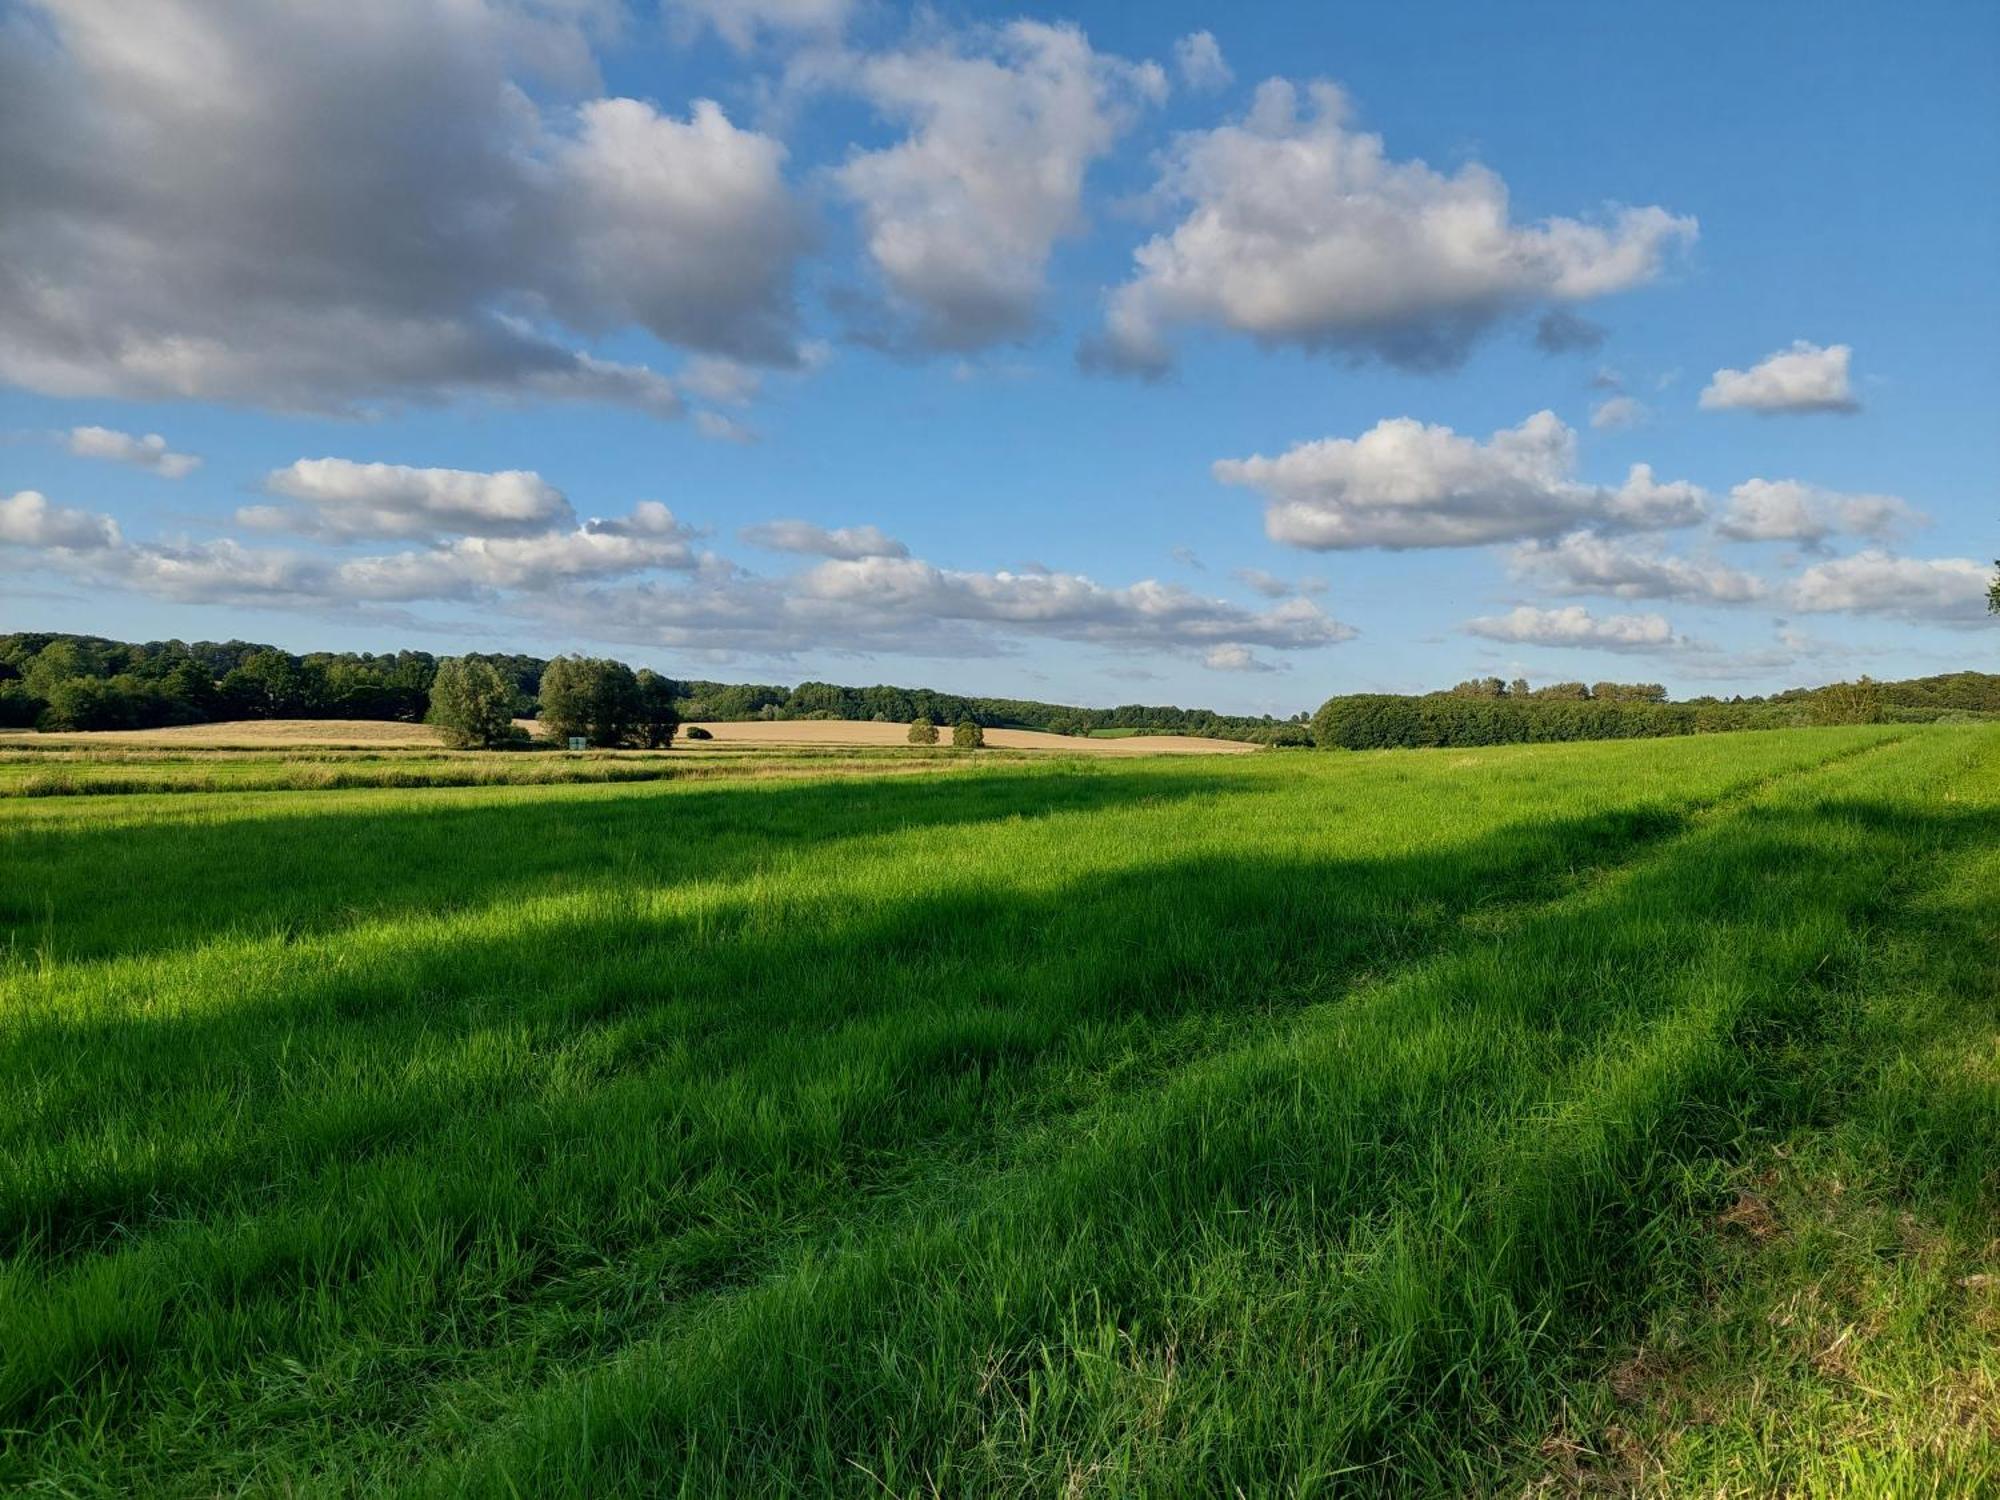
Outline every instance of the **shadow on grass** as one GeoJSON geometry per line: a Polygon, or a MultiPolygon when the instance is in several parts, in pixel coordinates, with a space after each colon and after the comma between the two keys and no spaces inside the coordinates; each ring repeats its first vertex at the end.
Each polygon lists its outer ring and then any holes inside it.
{"type": "Polygon", "coordinates": [[[545,893],[731,879],[799,849],[922,828],[947,836],[953,827],[1273,790],[1274,785],[1219,767],[1196,770],[1173,766],[1115,774],[1096,768],[989,771],[883,779],[623,785],[611,796],[606,786],[479,789],[476,801],[387,793],[351,810],[291,805],[208,820],[103,825],[84,821],[0,832],[0,933],[10,932],[17,955],[45,944],[65,963],[193,946],[224,935],[318,934],[403,915],[471,909],[545,893]]]}
{"type": "MultiPolygon", "coordinates": [[[[302,961],[280,986],[218,1016],[16,1026],[3,1053],[14,1076],[70,1077],[78,1094],[43,1120],[124,1114],[136,1140],[181,1091],[254,1101],[231,1134],[122,1169],[74,1171],[55,1188],[11,1204],[7,1229],[60,1259],[122,1236],[227,1234],[202,1222],[220,1195],[254,1185],[261,1215],[279,1219],[351,1192],[361,1214],[372,1165],[422,1172],[441,1134],[476,1135],[493,1181],[519,1184],[508,1232],[554,1258],[534,1287],[632,1251],[639,1237],[697,1233],[712,1201],[662,1184],[716,1181],[731,1199],[776,1199],[801,1234],[824,1235],[860,1201],[908,1186],[884,1160],[980,1151],[989,1132],[1088,1102],[1086,1083],[1123,1057],[1163,1074],[1211,1048],[1243,1045],[1242,1019],[1337,995],[1341,984],[1449,949],[1475,907],[1544,900],[1571,887],[1577,867],[1616,863],[1685,825],[1678,817],[1618,815],[1517,825],[1424,856],[1379,860],[1175,858],[1035,894],[919,891],[808,924],[753,920],[749,907],[705,933],[659,919],[598,920],[405,959],[393,975],[302,961]],[[522,1073],[495,1081],[401,1072],[409,1053],[523,1029],[535,1038],[522,1073]],[[536,1062],[586,1040],[587,1067],[540,1074],[536,1062]],[[1190,1022],[1184,1048],[1147,1056],[1148,1041],[1190,1022]],[[729,1116],[730,1094],[758,1118],[729,1116]]],[[[1550,913],[1570,944],[1535,956],[1550,972],[1523,990],[1521,1022],[1551,1027],[1578,1054],[1624,1015],[1588,981],[1643,959],[1662,915],[1691,929],[1755,923],[1766,875],[1825,859],[1813,835],[1826,817],[1865,828],[1872,857],[1903,847],[1965,848],[2000,836],[1996,817],[1835,802],[1807,815],[1758,810],[1731,845],[1727,867],[1651,869],[1588,922],[1550,913]]],[[[367,1237],[295,1256],[227,1297],[290,1308],[308,1287],[330,1296],[398,1238],[450,1223],[475,1243],[495,1227],[462,1217],[467,1194],[439,1181],[414,1225],[385,1218],[367,1237]]],[[[1367,1194],[1431,1149],[1444,1126],[1402,1099],[1381,1149],[1358,1158],[1325,1211],[1367,1194]]],[[[1253,1195],[1298,1193],[1321,1168],[1312,1142],[1294,1142],[1233,1188],[1253,1195]]],[[[1869,913],[1868,869],[1825,869],[1811,908],[1832,923],[1869,913]]],[[[716,1230],[705,1250],[706,1288],[754,1262],[761,1246],[716,1230]]],[[[135,1306],[160,1349],[173,1348],[202,1296],[178,1283],[176,1313],[135,1306]]],[[[141,1347],[112,1384],[172,1378],[173,1361],[149,1367],[141,1347]]],[[[419,1308],[397,1338],[422,1342],[429,1326],[419,1308]]],[[[1472,1010],[1483,997],[1466,991],[1440,1001],[1472,1010]]]]}
{"type": "MultiPolygon", "coordinates": [[[[590,1058],[564,1079],[598,1089],[632,1077],[696,1089],[720,1080],[781,1100],[810,1085],[813,1072],[863,1058],[892,1103],[840,1149],[886,1151],[900,1128],[925,1136],[970,1122],[923,1118],[923,1101],[965,1079],[1006,1076],[1009,1094],[1051,1056],[1072,1062],[1079,1036],[1096,1052],[1145,1052],[1144,1031],[1281,1010],[1422,957],[1459,933],[1462,919],[1557,895],[1593,866],[1624,859],[1686,826],[1680,815],[1622,809],[1587,818],[1519,823],[1421,854],[1369,860],[1185,857],[1067,882],[1033,895],[991,887],[927,888],[918,877],[877,900],[830,913],[817,903],[795,920],[764,893],[739,893],[690,917],[645,905],[444,946],[354,953],[338,928],[294,940],[251,987],[191,1013],[174,1003],[108,1015],[20,1004],[0,1040],[0,1066],[40,1082],[38,1111],[0,1122],[0,1142],[47,1143],[52,1122],[86,1133],[95,1119],[132,1129],[186,1092],[256,1102],[252,1116],[172,1153],[145,1152],[105,1173],[74,1174],[48,1196],[0,1198],[0,1238],[77,1249],[140,1218],[174,1218],[238,1179],[270,1176],[276,1157],[326,1164],[405,1148],[463,1123],[464,1112],[533,1100],[548,1080],[530,1071],[498,1098],[476,1071],[412,1086],[406,1068],[412,1049],[447,1056],[495,1035],[529,1036],[544,1069],[569,1052],[590,1058]]],[[[1006,784],[972,803],[987,816],[1020,815],[1020,789],[1006,784]]],[[[1036,785],[1059,811],[1098,788],[1036,785]]],[[[212,983],[244,982],[219,954],[212,983]]],[[[777,829],[770,850],[799,835],[777,829]]]]}

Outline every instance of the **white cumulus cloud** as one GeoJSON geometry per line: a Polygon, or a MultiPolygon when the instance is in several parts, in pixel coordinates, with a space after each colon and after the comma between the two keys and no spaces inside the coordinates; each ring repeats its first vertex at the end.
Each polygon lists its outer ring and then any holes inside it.
{"type": "Polygon", "coordinates": [[[1986,600],[1993,569],[1969,558],[1904,559],[1875,548],[1853,556],[1821,563],[1807,569],[1789,590],[1792,607],[1803,612],[1845,612],[1889,616],[1914,622],[1972,626],[1987,620],[1986,600]]]}
{"type": "Polygon", "coordinates": [[[1672,251],[1695,238],[1696,221],[1656,207],[1616,208],[1597,221],[1558,217],[1527,225],[1513,221],[1506,183],[1482,165],[1442,174],[1420,161],[1391,160],[1380,137],[1351,128],[1347,97],[1331,83],[1313,84],[1304,94],[1283,79],[1262,84],[1244,120],[1180,136],[1168,152],[1154,198],[1186,209],[1181,222],[1135,251],[1136,274],[1112,295],[1104,330],[1082,350],[1086,365],[1156,375],[1171,365],[1170,331],[1181,325],[1224,329],[1261,342],[1427,370],[1455,366],[1482,333],[1510,311],[1579,303],[1642,284],[1657,276],[1672,251]]]}
{"type": "Polygon", "coordinates": [[[1763,582],[1755,576],[1720,563],[1677,556],[1579,530],[1550,543],[1532,543],[1515,548],[1511,559],[1514,571],[1560,592],[1599,594],[1628,599],[1655,598],[1738,604],[1758,599],[1767,591],[1763,582]]]}
{"type": "Polygon", "coordinates": [[[299,460],[266,476],[264,487],[272,493],[300,503],[296,508],[248,507],[237,514],[240,522],[266,529],[282,529],[334,538],[414,538],[440,535],[527,536],[574,520],[574,514],[564,494],[532,471],[513,470],[490,472],[359,462],[331,457],[299,460]]]}
{"type": "Polygon", "coordinates": [[[93,551],[117,547],[121,541],[118,525],[109,517],[53,504],[39,491],[24,490],[0,499],[0,546],[71,551],[93,551]]]}
{"type": "Polygon", "coordinates": [[[1579,605],[1554,609],[1520,606],[1501,616],[1476,618],[1466,622],[1465,629],[1473,635],[1510,643],[1642,653],[1658,652],[1675,647],[1677,640],[1668,621],[1658,613],[1596,616],[1579,605]]]}
{"type": "Polygon", "coordinates": [[[134,435],[100,426],[78,426],[69,430],[64,442],[73,455],[122,463],[145,469],[166,478],[177,479],[185,477],[201,465],[202,459],[195,455],[171,451],[164,437],[158,434],[134,435]]]}
{"type": "Polygon", "coordinates": [[[1745,371],[1731,368],[1718,369],[1698,399],[1701,409],[1741,409],[1761,413],[1855,412],[1860,405],[1851,392],[1849,370],[1851,347],[1844,344],[1822,347],[1801,339],[1745,371]]]}
{"type": "Polygon", "coordinates": [[[1609,530],[1652,530],[1692,524],[1706,513],[1706,495],[1691,483],[1657,481],[1648,465],[1634,465],[1617,488],[1577,481],[1575,433],[1550,412],[1541,411],[1483,443],[1440,425],[1427,425],[1409,418],[1387,419],[1356,438],[1326,439],[1300,444],[1278,456],[1218,461],[1212,471],[1224,483],[1252,487],[1266,496],[1265,530],[1275,540],[1316,550],[1464,546],[1551,536],[1586,525],[1609,530]]]}
{"type": "Polygon", "coordinates": [[[688,542],[689,533],[659,506],[664,525],[655,516],[639,523],[594,521],[571,531],[516,537],[465,536],[438,548],[353,560],[339,565],[333,591],[347,599],[406,601],[467,598],[494,591],[545,591],[559,584],[618,577],[654,570],[693,570],[701,561],[688,542]]]}
{"type": "Polygon", "coordinates": [[[806,239],[776,140],[732,125],[716,105],[698,101],[683,117],[632,99],[597,97],[596,7],[464,0],[218,5],[201,0],[24,0],[0,51],[0,380],[51,395],[208,399],[314,411],[465,396],[620,403],[667,416],[680,408],[670,383],[650,368],[596,358],[580,341],[636,328],[692,350],[786,367],[799,361],[793,278],[806,239]]]}
{"type": "Polygon", "coordinates": [[[1894,496],[1837,493],[1792,479],[1772,480],[1754,478],[1732,487],[1727,508],[1717,522],[1717,532],[1730,539],[1745,541],[1791,541],[1813,548],[1840,534],[1879,538],[1923,523],[1924,517],[1894,496]]]}
{"type": "Polygon", "coordinates": [[[1018,21],[909,49],[852,57],[832,71],[832,81],[856,91],[886,117],[909,124],[909,133],[891,147],[854,153],[834,174],[839,189],[859,210],[869,257],[887,292],[887,326],[872,334],[884,341],[927,350],[967,351],[1022,337],[1035,328],[1052,246],[1082,226],[1081,200],[1086,172],[1128,128],[1140,107],[1163,96],[1166,80],[1156,64],[1135,64],[1096,51],[1075,27],[1018,21]]]}

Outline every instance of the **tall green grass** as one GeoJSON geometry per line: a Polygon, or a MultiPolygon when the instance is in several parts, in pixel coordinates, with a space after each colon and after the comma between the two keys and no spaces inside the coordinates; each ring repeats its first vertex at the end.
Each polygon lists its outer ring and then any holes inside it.
{"type": "MultiPolygon", "coordinates": [[[[1777,1143],[1867,1141],[1974,1162],[1910,1203],[1961,1227],[1994,1210],[1993,1127],[1977,1092],[1908,1124],[1870,1071],[1956,1045],[1990,950],[2000,739],[1986,729],[1867,728],[1665,742],[1201,762],[987,764],[947,774],[813,781],[99,797],[0,806],[0,1482],[72,1492],[878,1493],[1454,1493],[1518,1487],[1587,1439],[1615,1367],[1715,1276],[1713,1221],[1741,1174],[1777,1143]]],[[[1994,1454],[1968,1427],[1908,1473],[1945,1482],[1977,1477],[1994,1454]]],[[[1731,1445],[1686,1472],[1728,1475],[1731,1445]]],[[[1810,1431],[1785,1475],[1812,1477],[1810,1431]]]]}

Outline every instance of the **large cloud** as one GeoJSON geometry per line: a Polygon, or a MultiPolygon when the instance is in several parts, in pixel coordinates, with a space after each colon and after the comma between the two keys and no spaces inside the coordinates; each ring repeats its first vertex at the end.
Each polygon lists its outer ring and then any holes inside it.
{"type": "Polygon", "coordinates": [[[1800,339],[1785,350],[1774,353],[1747,371],[1725,368],[1717,370],[1698,399],[1702,409],[1743,409],[1765,414],[1825,412],[1852,413],[1860,406],[1851,393],[1849,375],[1851,348],[1845,344],[1822,347],[1800,339]]]}
{"type": "Polygon", "coordinates": [[[1991,569],[1970,558],[1904,559],[1873,548],[1851,557],[1821,563],[1807,569],[1790,588],[1791,605],[1801,612],[1847,612],[1889,616],[1914,622],[1972,626],[1984,622],[1991,569]]]}
{"type": "Polygon", "coordinates": [[[621,402],[664,414],[679,409],[671,384],[651,369],[589,356],[572,339],[633,326],[701,351],[782,364],[796,359],[792,275],[804,239],[774,140],[733,126],[709,103],[680,120],[631,99],[599,99],[584,8],[519,0],[356,0],[220,6],[197,0],[32,0],[0,22],[0,379],[50,394],[204,398],[306,410],[466,394],[621,402]],[[540,100],[582,94],[578,108],[540,100]]]}
{"type": "Polygon", "coordinates": [[[1575,433],[1550,412],[1541,411],[1483,443],[1440,425],[1427,425],[1408,418],[1386,419],[1355,439],[1322,439],[1295,446],[1279,456],[1217,461],[1212,470],[1221,482],[1255,488],[1266,496],[1266,532],[1275,540],[1317,550],[1465,546],[1548,537],[1587,525],[1609,530],[1649,530],[1692,524],[1706,514],[1705,494],[1691,483],[1656,481],[1648,465],[1635,465],[1616,489],[1577,481],[1575,433]]]}
{"type": "Polygon", "coordinates": [[[135,435],[99,426],[78,426],[69,430],[64,442],[73,455],[122,463],[141,468],[170,479],[184,478],[203,463],[199,456],[170,450],[164,437],[158,434],[135,435]]]}
{"type": "Polygon", "coordinates": [[[1642,653],[1652,653],[1673,649],[1679,641],[1666,618],[1657,614],[1596,616],[1580,606],[1546,609],[1523,605],[1502,616],[1474,618],[1464,626],[1470,634],[1510,643],[1642,653]]]}
{"type": "Polygon", "coordinates": [[[1769,480],[1754,478],[1732,487],[1728,506],[1715,527],[1722,536],[1741,541],[1791,541],[1815,548],[1840,533],[1879,538],[1921,523],[1924,518],[1896,496],[1834,493],[1793,479],[1769,480]]]}
{"type": "Polygon", "coordinates": [[[1449,174],[1387,157],[1381,137],[1350,129],[1346,96],[1332,84],[1313,84],[1303,105],[1293,84],[1272,79],[1261,86],[1246,120],[1179,137],[1169,153],[1155,196],[1188,210],[1179,224],[1135,251],[1136,275],[1112,296],[1104,333],[1085,347],[1085,362],[1133,373],[1158,374],[1171,365],[1170,329],[1194,324],[1246,334],[1262,342],[1422,369],[1456,366],[1481,333],[1512,310],[1578,303],[1641,284],[1657,275],[1671,250],[1695,237],[1696,222],[1655,207],[1615,209],[1595,223],[1567,217],[1520,225],[1512,220],[1506,184],[1477,164],[1449,174]]]}
{"type": "Polygon", "coordinates": [[[1757,577],[1717,562],[1686,558],[1619,542],[1582,530],[1550,543],[1527,544],[1514,550],[1512,561],[1516,573],[1532,577],[1561,592],[1599,594],[1626,599],[1651,598],[1733,603],[1754,601],[1766,594],[1765,584],[1757,577]]]}
{"type": "Polygon", "coordinates": [[[1075,27],[1018,21],[996,30],[910,49],[846,58],[828,70],[826,81],[854,89],[884,115],[910,125],[908,136],[885,149],[856,153],[834,173],[838,188],[859,208],[869,256],[887,291],[887,326],[863,332],[883,341],[920,349],[967,351],[1024,336],[1036,326],[1048,259],[1057,239],[1079,228],[1084,174],[1123,132],[1142,103],[1162,97],[1166,82],[1159,68],[1097,53],[1075,27]]]}
{"type": "Polygon", "coordinates": [[[573,521],[575,515],[563,494],[532,471],[482,472],[320,458],[302,459],[267,476],[264,487],[276,494],[302,503],[299,508],[253,507],[237,512],[240,521],[256,526],[338,538],[419,538],[445,534],[501,537],[531,535],[573,521]]]}

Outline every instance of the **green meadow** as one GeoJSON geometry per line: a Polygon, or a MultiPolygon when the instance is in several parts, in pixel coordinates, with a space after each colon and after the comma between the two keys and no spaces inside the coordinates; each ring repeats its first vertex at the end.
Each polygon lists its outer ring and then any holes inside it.
{"type": "Polygon", "coordinates": [[[44,1495],[1970,1495],[2000,1491],[2000,731],[1990,726],[1870,726],[1489,749],[1082,760],[988,755],[758,756],[677,777],[678,755],[578,762],[581,784],[395,784],[487,779],[476,761],[250,754],[151,764],[28,759],[0,771],[0,1488],[44,1495]]]}

